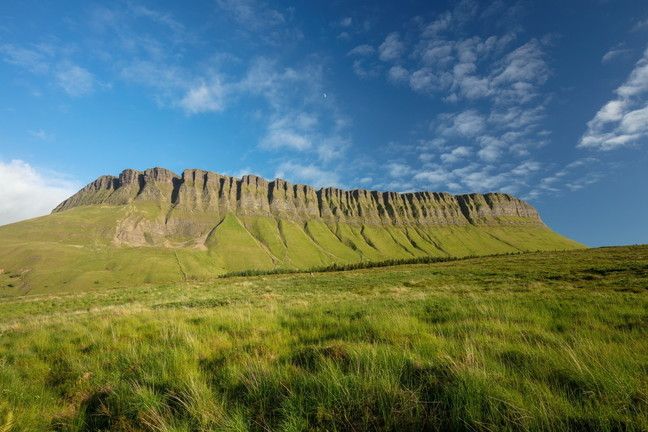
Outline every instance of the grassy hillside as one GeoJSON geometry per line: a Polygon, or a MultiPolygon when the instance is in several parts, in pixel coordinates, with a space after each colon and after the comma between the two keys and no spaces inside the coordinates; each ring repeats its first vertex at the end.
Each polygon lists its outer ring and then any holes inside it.
{"type": "MultiPolygon", "coordinates": [[[[164,220],[165,211],[151,203],[141,203],[136,206],[85,206],[27,221],[0,227],[0,269],[10,276],[0,295],[73,291],[148,283],[162,283],[189,280],[205,280],[224,273],[249,269],[306,268],[366,261],[380,261],[388,259],[407,259],[423,256],[463,256],[538,250],[557,250],[578,248],[583,246],[553,232],[542,225],[420,226],[381,227],[366,225],[328,224],[315,220],[302,223],[259,216],[237,216],[229,213],[221,220],[211,221],[214,227],[198,245],[188,239],[166,239],[174,245],[187,244],[187,248],[151,246],[165,239],[162,233],[143,230],[143,246],[137,247],[115,245],[119,223],[128,218],[131,226],[136,220],[140,227],[158,226],[151,221],[164,220]]],[[[192,221],[192,214],[185,214],[184,221],[192,221]]],[[[201,219],[196,224],[211,226],[201,219]]]]}
{"type": "MultiPolygon", "coordinates": [[[[0,431],[92,431],[308,430],[455,430],[478,431],[557,430],[648,431],[648,246],[528,254],[335,273],[283,275],[153,285],[134,283],[126,288],[5,298],[0,300],[0,431]]],[[[12,277],[3,274],[0,282],[5,285],[12,277]]]]}

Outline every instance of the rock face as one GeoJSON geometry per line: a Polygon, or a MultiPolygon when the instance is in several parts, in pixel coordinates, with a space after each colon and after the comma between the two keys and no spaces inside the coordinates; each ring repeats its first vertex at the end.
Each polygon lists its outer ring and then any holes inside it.
{"type": "Polygon", "coordinates": [[[240,179],[197,169],[186,169],[181,176],[163,168],[151,168],[142,172],[130,169],[125,170],[118,176],[101,176],[55,208],[54,213],[85,205],[123,205],[149,202],[166,212],[165,223],[172,230],[187,230],[182,223],[183,215],[204,216],[212,221],[229,213],[241,216],[266,216],[300,222],[317,219],[330,223],[382,225],[443,225],[542,224],[537,212],[531,205],[508,194],[498,193],[456,195],[432,192],[399,193],[362,190],[343,190],[329,187],[317,190],[310,186],[290,183],[281,179],[270,181],[249,174],[240,179]]]}

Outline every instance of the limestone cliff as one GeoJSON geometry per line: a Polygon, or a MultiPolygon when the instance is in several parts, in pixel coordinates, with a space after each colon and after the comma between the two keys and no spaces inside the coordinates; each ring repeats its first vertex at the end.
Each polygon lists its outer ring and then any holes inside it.
{"type": "Polygon", "coordinates": [[[151,168],[142,172],[130,169],[124,170],[118,177],[102,176],[59,205],[53,212],[59,212],[78,206],[103,204],[112,205],[123,205],[141,202],[152,202],[161,209],[167,210],[166,221],[171,222],[187,212],[218,217],[230,213],[242,216],[266,216],[303,222],[314,219],[352,224],[397,225],[542,224],[537,212],[531,205],[510,195],[499,193],[452,195],[447,193],[427,192],[402,193],[361,190],[344,190],[330,187],[317,190],[310,186],[290,183],[281,179],[270,181],[249,174],[240,179],[211,172],[195,169],[185,170],[181,176],[162,168],[151,168]]]}

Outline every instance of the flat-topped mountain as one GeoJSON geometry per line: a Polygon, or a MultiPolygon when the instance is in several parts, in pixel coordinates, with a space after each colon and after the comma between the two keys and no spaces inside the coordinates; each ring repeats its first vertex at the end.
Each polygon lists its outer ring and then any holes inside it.
{"type": "Polygon", "coordinates": [[[101,176],[59,205],[51,215],[0,228],[0,262],[19,276],[14,277],[24,289],[43,287],[48,279],[72,286],[114,284],[129,280],[146,282],[209,277],[228,271],[249,269],[300,268],[365,261],[433,256],[457,256],[582,247],[576,243],[553,232],[545,225],[531,205],[510,195],[499,193],[456,195],[428,192],[401,193],[329,188],[317,189],[279,179],[271,181],[252,175],[237,178],[197,169],[185,170],[180,176],[163,168],[152,168],[141,172],[127,168],[118,176],[101,176]]]}
{"type": "Polygon", "coordinates": [[[403,193],[370,191],[361,189],[345,190],[330,187],[317,190],[311,186],[291,183],[281,179],[270,181],[254,175],[248,175],[238,178],[196,169],[185,170],[181,176],[163,168],[151,168],[142,172],[130,169],[125,170],[118,176],[101,176],[58,206],[53,212],[58,212],[79,206],[100,204],[123,205],[135,202],[155,202],[162,206],[192,211],[223,213],[234,212],[238,214],[279,217],[305,221],[314,218],[320,218],[331,221],[383,224],[446,224],[487,223],[498,217],[524,218],[526,223],[541,223],[536,210],[525,202],[507,194],[500,193],[453,195],[446,193],[425,192],[403,193]]]}

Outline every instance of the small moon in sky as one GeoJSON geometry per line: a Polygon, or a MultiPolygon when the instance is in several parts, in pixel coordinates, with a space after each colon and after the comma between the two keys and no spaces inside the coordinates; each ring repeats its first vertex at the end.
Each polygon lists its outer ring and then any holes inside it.
{"type": "Polygon", "coordinates": [[[322,95],[325,100],[327,97],[327,93],[323,93],[323,95],[322,95]]]}

